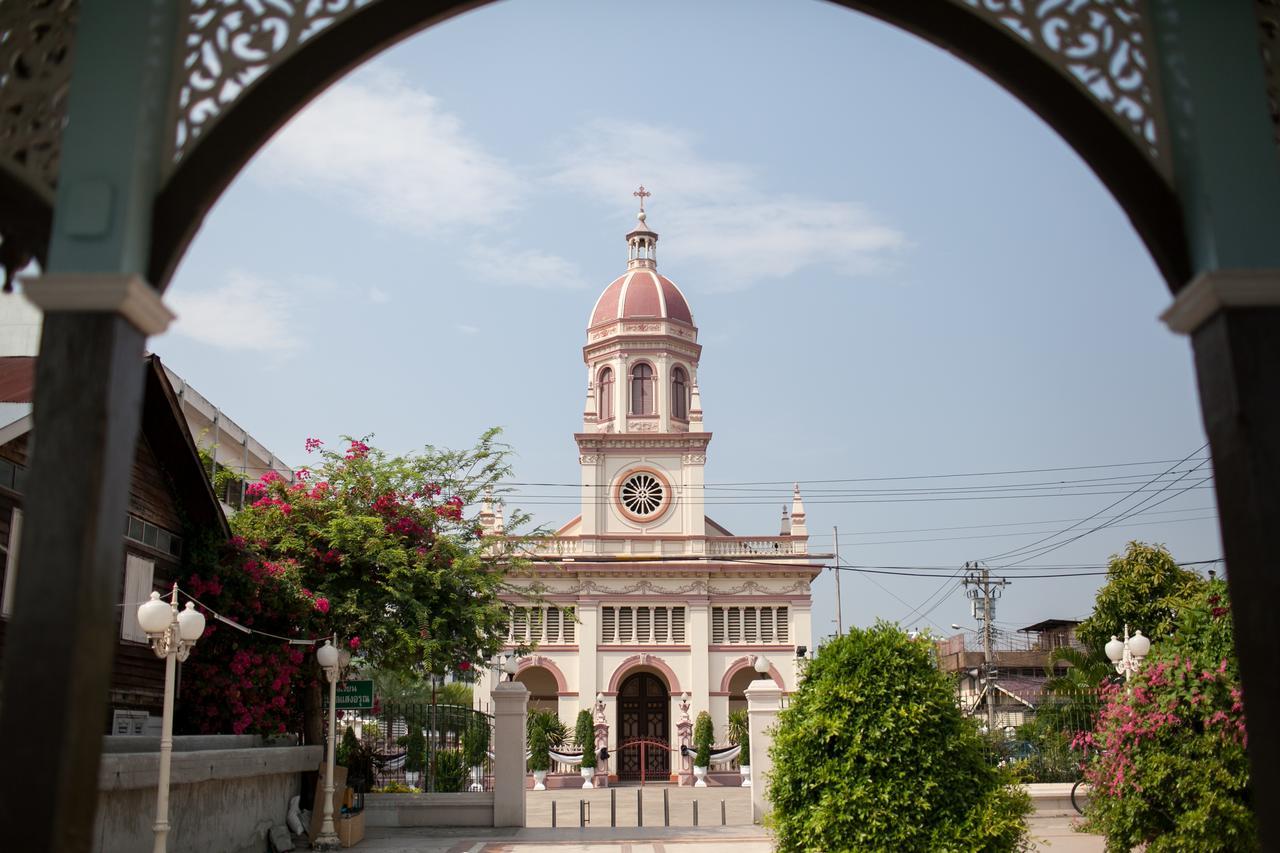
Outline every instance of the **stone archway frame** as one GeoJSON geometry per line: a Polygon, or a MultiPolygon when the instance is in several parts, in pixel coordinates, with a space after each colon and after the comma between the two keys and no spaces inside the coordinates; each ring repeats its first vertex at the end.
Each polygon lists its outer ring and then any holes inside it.
{"type": "MultiPolygon", "coordinates": [[[[720,689],[720,694],[729,695],[731,681],[736,674],[744,669],[753,668],[757,657],[756,655],[748,655],[732,661],[722,678],[720,689]]],[[[787,689],[780,672],[771,660],[769,666],[769,672],[772,679],[777,686],[785,691],[787,689]]]]}
{"type": "Polygon", "coordinates": [[[643,653],[626,658],[620,663],[611,676],[608,688],[609,695],[617,695],[622,682],[634,669],[644,666],[650,667],[658,671],[667,681],[668,693],[671,698],[677,697],[683,692],[676,674],[669,664],[660,657],[647,653],[643,653]]]}
{"type": "MultiPolygon", "coordinates": [[[[834,0],[914,34],[964,60],[1010,92],[1044,120],[1082,157],[1125,211],[1174,293],[1190,280],[1190,264],[1181,208],[1168,176],[1168,149],[1153,46],[1146,23],[1147,3],[1124,11],[1129,20],[1106,19],[1126,50],[1144,52],[1144,61],[1125,70],[1137,77],[1136,90],[1116,93],[1109,104],[1091,91],[1087,81],[1103,75],[1114,91],[1120,81],[1107,78],[1110,52],[1078,59],[1080,45],[1099,34],[1089,30],[1087,13],[1104,11],[1101,5],[1086,4],[1083,12],[993,11],[978,0],[834,0]],[[1121,109],[1124,98],[1133,103],[1130,110],[1121,109]],[[1154,140],[1139,135],[1148,127],[1154,140]]],[[[359,64],[423,29],[493,0],[372,0],[363,4],[351,0],[332,16],[332,23],[304,37],[292,32],[286,48],[262,61],[266,69],[233,100],[217,107],[195,141],[188,143],[156,199],[148,279],[163,291],[208,211],[253,155],[302,107],[359,64]]],[[[315,24],[296,13],[286,22],[293,32],[315,24]]],[[[1099,54],[1106,39],[1094,38],[1094,54],[1099,54]]],[[[174,104],[173,134],[182,115],[174,104]]]]}
{"type": "Polygon", "coordinates": [[[567,681],[563,672],[551,659],[544,656],[536,655],[529,657],[521,658],[517,666],[516,677],[530,669],[541,668],[549,672],[554,678],[558,692],[561,696],[570,692],[567,685],[567,681]]]}

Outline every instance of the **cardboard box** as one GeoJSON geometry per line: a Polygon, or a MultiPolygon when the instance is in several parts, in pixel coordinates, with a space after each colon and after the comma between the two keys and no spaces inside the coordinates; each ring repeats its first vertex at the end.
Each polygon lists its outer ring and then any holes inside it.
{"type": "Polygon", "coordinates": [[[363,811],[345,814],[335,821],[336,830],[342,847],[349,848],[361,842],[365,834],[365,820],[363,811]]]}
{"type": "MultiPolygon", "coordinates": [[[[319,837],[323,821],[323,802],[325,782],[325,768],[322,764],[319,774],[308,833],[308,838],[313,841],[319,837]]],[[[342,802],[346,789],[347,768],[340,765],[335,765],[334,772],[333,817],[336,827],[341,811],[342,802]]]]}

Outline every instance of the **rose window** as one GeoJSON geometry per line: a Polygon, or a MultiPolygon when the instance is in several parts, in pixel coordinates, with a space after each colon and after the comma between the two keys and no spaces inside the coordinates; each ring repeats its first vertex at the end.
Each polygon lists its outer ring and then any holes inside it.
{"type": "Polygon", "coordinates": [[[623,482],[619,491],[619,498],[624,508],[635,517],[645,518],[656,514],[663,508],[666,498],[666,487],[654,474],[642,471],[632,475],[623,482]]]}

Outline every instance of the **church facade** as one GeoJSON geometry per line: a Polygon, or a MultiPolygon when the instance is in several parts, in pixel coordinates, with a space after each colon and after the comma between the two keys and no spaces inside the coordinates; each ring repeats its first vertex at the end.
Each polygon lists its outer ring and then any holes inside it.
{"type": "MultiPolygon", "coordinates": [[[[811,645],[810,584],[822,567],[809,553],[805,509],[797,487],[776,535],[736,536],[705,514],[704,471],[712,435],[705,427],[698,373],[702,349],[691,308],[676,284],[657,271],[657,234],[647,225],[643,196],[637,224],[627,236],[627,270],[605,288],[590,314],[583,353],[588,377],[581,431],[575,434],[581,482],[581,512],[549,538],[530,544],[535,577],[519,582],[542,588],[538,595],[512,595],[508,650],[531,643],[535,651],[519,659],[515,677],[530,689],[530,706],[555,711],[571,730],[579,710],[588,709],[608,722],[612,771],[624,780],[639,777],[640,751],[625,745],[640,739],[678,745],[677,728],[685,701],[690,715],[706,709],[712,715],[718,743],[724,743],[728,714],[746,704],[744,693],[762,656],[774,681],[789,692],[796,688],[798,650],[811,645]]],[[[662,750],[648,749],[644,758],[649,779],[673,768],[662,750]]],[[[480,521],[492,532],[502,532],[501,507],[486,508],[480,521]]]]}

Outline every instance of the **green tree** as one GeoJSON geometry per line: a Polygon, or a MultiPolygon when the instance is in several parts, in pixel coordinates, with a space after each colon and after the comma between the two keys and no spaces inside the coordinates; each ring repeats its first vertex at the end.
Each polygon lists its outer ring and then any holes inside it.
{"type": "Polygon", "coordinates": [[[987,764],[976,722],[963,717],[955,701],[953,683],[936,668],[930,639],[911,639],[896,626],[881,622],[868,629],[854,629],[820,648],[789,707],[781,712],[770,754],[774,765],[767,784],[778,851],[929,851],[1009,851],[1018,849],[1025,837],[1024,817],[1030,810],[1030,798],[1002,771],[987,764]]]}
{"type": "Polygon", "coordinates": [[[542,723],[531,717],[528,734],[528,739],[530,755],[528,762],[529,771],[548,771],[551,763],[549,752],[550,746],[548,734],[542,723]]]}
{"type": "Polygon", "coordinates": [[[1176,613],[1203,582],[1195,572],[1180,568],[1164,545],[1151,545],[1134,541],[1128,544],[1124,554],[1111,556],[1106,582],[1096,595],[1093,612],[1076,629],[1076,636],[1095,656],[1105,660],[1103,649],[1112,635],[1122,635],[1126,624],[1131,631],[1138,630],[1155,642],[1171,634],[1176,622],[1176,613]]]}
{"type": "Polygon", "coordinates": [[[424,769],[426,762],[426,740],[422,729],[418,724],[412,725],[406,740],[406,754],[403,768],[408,772],[418,773],[424,769]]]}
{"type": "Polygon", "coordinates": [[[1225,581],[1206,582],[1182,607],[1175,632],[1154,644],[1144,667],[1127,683],[1109,688],[1094,730],[1083,738],[1094,754],[1085,772],[1092,788],[1086,816],[1087,829],[1105,834],[1110,853],[1140,848],[1150,853],[1251,851],[1260,849],[1250,795],[1245,722],[1239,676],[1232,640],[1232,622],[1225,581]]]}
{"type": "Polygon", "coordinates": [[[555,712],[537,709],[529,710],[526,720],[527,736],[532,743],[533,731],[539,728],[546,734],[549,747],[559,749],[564,746],[569,739],[569,732],[567,727],[555,712]]]}
{"type": "Polygon", "coordinates": [[[597,766],[597,762],[595,750],[594,729],[591,713],[584,708],[578,714],[575,727],[575,738],[582,751],[582,762],[581,766],[585,769],[590,769],[597,766]]]}

